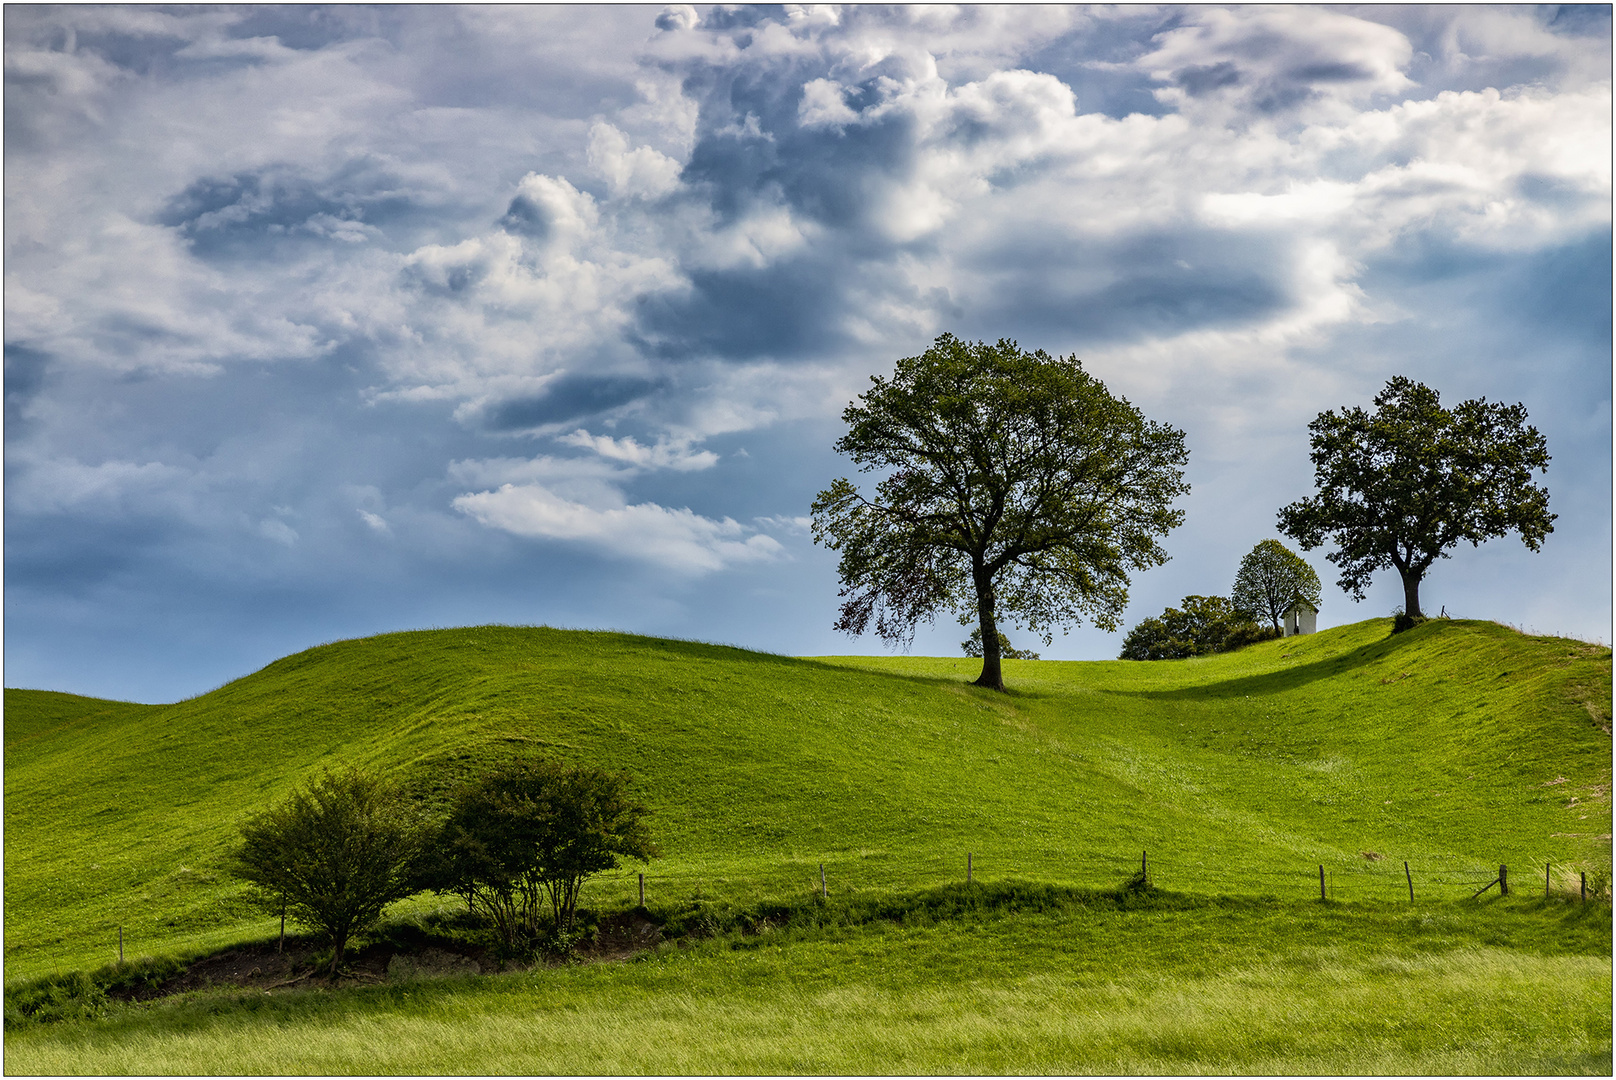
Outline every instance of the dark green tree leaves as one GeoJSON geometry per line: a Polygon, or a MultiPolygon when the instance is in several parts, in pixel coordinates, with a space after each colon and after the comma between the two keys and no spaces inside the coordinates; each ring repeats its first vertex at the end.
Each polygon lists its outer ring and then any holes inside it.
{"type": "Polygon", "coordinates": [[[329,773],[270,809],[252,817],[242,826],[242,843],[235,855],[235,873],[270,896],[283,898],[294,920],[326,934],[333,943],[332,976],[338,971],[350,936],[374,923],[388,904],[416,892],[409,876],[421,836],[396,788],[381,779],[355,769],[337,774],[329,773]]]}
{"type": "Polygon", "coordinates": [[[1183,520],[1171,504],[1189,489],[1183,478],[1187,457],[1182,431],[1146,420],[1128,401],[1114,397],[1073,358],[1023,352],[1014,341],[966,343],[945,333],[922,355],[899,360],[891,380],[873,376],[872,387],[842,414],[849,430],[835,445],[865,472],[884,472],[869,499],[847,478],[837,480],[813,502],[814,539],[840,552],[841,610],[837,628],[854,635],[873,629],[890,642],[909,642],[918,623],[946,610],[976,622],[984,645],[980,685],[1002,690],[998,620],[1007,615],[1050,642],[1050,629],[1088,620],[1114,630],[1127,602],[1129,574],[1167,561],[1158,539],[1183,520]]]}
{"type": "Polygon", "coordinates": [[[1320,605],[1321,583],[1312,567],[1278,541],[1270,539],[1261,542],[1242,559],[1230,599],[1234,607],[1250,614],[1253,618],[1270,620],[1276,633],[1281,630],[1280,621],[1294,606],[1305,603],[1317,611],[1320,605]]]}
{"type": "MultiPolygon", "coordinates": [[[[1035,651],[1015,648],[1010,642],[1007,636],[1001,631],[999,635],[1000,654],[1002,659],[1020,659],[1037,660],[1041,657],[1035,651]]],[[[982,640],[980,626],[973,629],[968,638],[960,644],[965,656],[980,658],[983,654],[982,640]]]]}
{"type": "Polygon", "coordinates": [[[1396,568],[1404,586],[1406,620],[1420,620],[1419,583],[1433,562],[1462,540],[1474,544],[1515,531],[1533,552],[1553,529],[1547,489],[1532,484],[1533,472],[1545,471],[1550,460],[1542,434],[1526,424],[1526,408],[1474,399],[1444,410],[1436,391],[1398,375],[1376,397],[1373,415],[1358,407],[1322,413],[1309,425],[1317,494],[1281,508],[1278,527],[1308,550],[1331,540],[1339,549],[1326,557],[1341,570],[1339,585],[1359,601],[1373,573],[1388,566],[1396,568]]]}
{"type": "Polygon", "coordinates": [[[421,885],[465,897],[472,908],[489,917],[507,947],[524,948],[538,939],[543,912],[559,938],[572,930],[581,886],[590,875],[619,866],[619,858],[649,859],[658,853],[645,821],[648,810],[628,796],[626,777],[594,768],[564,766],[542,758],[516,760],[461,788],[422,868],[421,885]]]}
{"type": "Polygon", "coordinates": [[[1249,612],[1241,610],[1224,597],[1191,595],[1184,598],[1181,608],[1167,608],[1160,617],[1144,619],[1127,634],[1119,659],[1128,660],[1180,659],[1229,651],[1260,641],[1278,638],[1279,630],[1260,627],[1252,621],[1249,612]]]}

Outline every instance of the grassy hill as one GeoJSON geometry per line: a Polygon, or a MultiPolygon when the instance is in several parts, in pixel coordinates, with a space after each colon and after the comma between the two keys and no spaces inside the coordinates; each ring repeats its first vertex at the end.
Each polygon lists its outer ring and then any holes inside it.
{"type": "MultiPolygon", "coordinates": [[[[441,787],[519,744],[537,744],[564,759],[628,770],[649,806],[665,856],[647,870],[650,905],[801,896],[816,888],[822,863],[833,893],[916,890],[962,879],[968,851],[978,877],[1108,886],[1122,880],[1148,849],[1153,880],[1183,893],[1315,897],[1322,863],[1334,897],[1406,899],[1405,859],[1422,899],[1467,896],[1507,862],[1517,889],[1541,889],[1546,862],[1563,888],[1583,869],[1609,875],[1611,650],[1477,622],[1435,621],[1393,638],[1379,619],[1223,656],[1161,663],[1006,662],[1009,695],[972,689],[972,661],[917,658],[793,659],[716,646],[613,634],[495,626],[392,634],[311,648],[187,702],[141,706],[24,689],[5,691],[5,950],[7,979],[109,962],[121,924],[131,955],[194,952],[271,932],[221,867],[239,821],[325,767],[348,762],[395,771],[422,790],[441,787]]],[[[631,871],[590,883],[583,902],[596,908],[630,905],[631,871]]]]}

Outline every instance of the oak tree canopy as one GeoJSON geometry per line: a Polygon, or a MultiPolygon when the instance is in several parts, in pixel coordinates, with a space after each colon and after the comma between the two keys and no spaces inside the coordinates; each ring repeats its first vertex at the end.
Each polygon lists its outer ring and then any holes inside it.
{"type": "Polygon", "coordinates": [[[1309,425],[1317,495],[1287,505],[1279,511],[1279,528],[1309,550],[1331,540],[1339,549],[1326,557],[1342,571],[1338,584],[1359,602],[1373,573],[1390,565],[1400,573],[1404,591],[1404,624],[1422,619],[1418,588],[1430,565],[1462,540],[1474,545],[1514,530],[1534,553],[1553,529],[1547,490],[1532,483],[1534,472],[1545,471],[1550,460],[1542,434],[1528,424],[1525,407],[1474,399],[1443,409],[1437,391],[1399,375],[1375,398],[1373,415],[1360,407],[1322,413],[1309,425]]]}
{"type": "Polygon", "coordinates": [[[1095,626],[1114,631],[1127,603],[1129,574],[1167,561],[1158,539],[1183,521],[1172,503],[1190,489],[1183,479],[1187,458],[1183,431],[1148,420],[1128,401],[1113,396],[1076,358],[1023,351],[1015,341],[966,342],[944,333],[923,354],[898,361],[892,378],[871,377],[873,386],[843,412],[848,431],[834,445],[863,471],[884,473],[868,498],[847,478],[836,479],[812,504],[814,539],[838,552],[842,602],[837,628],[856,636],[871,628],[890,642],[908,643],[918,623],[943,610],[977,623],[983,645],[983,670],[975,684],[1003,690],[998,620],[1009,618],[1051,642],[1051,627],[1065,628],[1087,617],[1095,626]]]}

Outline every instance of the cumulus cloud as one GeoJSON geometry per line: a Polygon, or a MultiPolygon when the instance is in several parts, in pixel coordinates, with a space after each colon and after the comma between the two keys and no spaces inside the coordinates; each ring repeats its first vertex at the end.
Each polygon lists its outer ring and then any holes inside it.
{"type": "Polygon", "coordinates": [[[691,471],[707,469],[717,464],[719,456],[709,450],[692,451],[688,443],[661,441],[651,447],[643,446],[631,437],[619,439],[604,435],[591,435],[587,430],[579,429],[556,440],[561,443],[593,451],[605,459],[622,462],[642,468],[668,468],[678,471],[691,471]]]}
{"type": "Polygon", "coordinates": [[[496,490],[460,495],[452,505],[485,525],[525,537],[588,544],[614,555],[650,562],[685,575],[708,573],[735,565],[777,559],[784,551],[773,537],[751,531],[729,518],[713,520],[684,509],[671,509],[652,503],[612,506],[593,506],[567,499],[539,484],[504,484],[496,490]]]}
{"type": "Polygon", "coordinates": [[[677,187],[681,167],[679,162],[649,146],[642,146],[630,149],[627,136],[613,125],[603,122],[598,122],[591,127],[587,159],[597,172],[604,177],[614,196],[654,197],[667,194],[677,187]]]}
{"type": "Polygon", "coordinates": [[[1396,29],[1350,15],[1318,8],[1257,6],[1233,8],[1196,7],[1187,11],[1184,24],[1156,36],[1154,49],[1138,62],[1165,85],[1156,92],[1162,102],[1201,114],[1210,105],[1227,121],[1232,110],[1254,118],[1299,113],[1309,116],[1348,114],[1355,104],[1375,96],[1400,93],[1413,85],[1405,72],[1414,51],[1409,41],[1396,29]]]}

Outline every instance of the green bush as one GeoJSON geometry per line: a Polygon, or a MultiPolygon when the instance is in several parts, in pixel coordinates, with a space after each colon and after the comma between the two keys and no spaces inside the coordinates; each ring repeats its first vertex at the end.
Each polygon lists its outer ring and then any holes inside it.
{"type": "Polygon", "coordinates": [[[421,838],[396,787],[358,769],[336,774],[328,773],[281,803],[249,819],[242,827],[242,841],[233,858],[235,874],[261,889],[265,897],[284,899],[286,911],[297,921],[324,934],[332,944],[331,975],[337,974],[350,936],[374,923],[388,904],[416,892],[410,876],[421,838]]]}
{"type": "Polygon", "coordinates": [[[1256,642],[1278,638],[1278,631],[1255,624],[1248,612],[1236,608],[1224,597],[1191,595],[1184,598],[1182,608],[1167,608],[1159,618],[1147,618],[1135,626],[1126,637],[1119,659],[1132,660],[1181,659],[1231,651],[1256,642]]]}
{"type": "Polygon", "coordinates": [[[551,947],[565,953],[573,944],[579,892],[588,876],[619,866],[619,857],[644,861],[659,854],[645,822],[646,808],[628,797],[626,777],[594,768],[565,766],[537,757],[519,759],[492,771],[459,790],[447,818],[418,861],[414,885],[465,898],[470,907],[489,917],[505,949],[524,950],[541,944],[541,915],[548,909],[551,947]]]}

